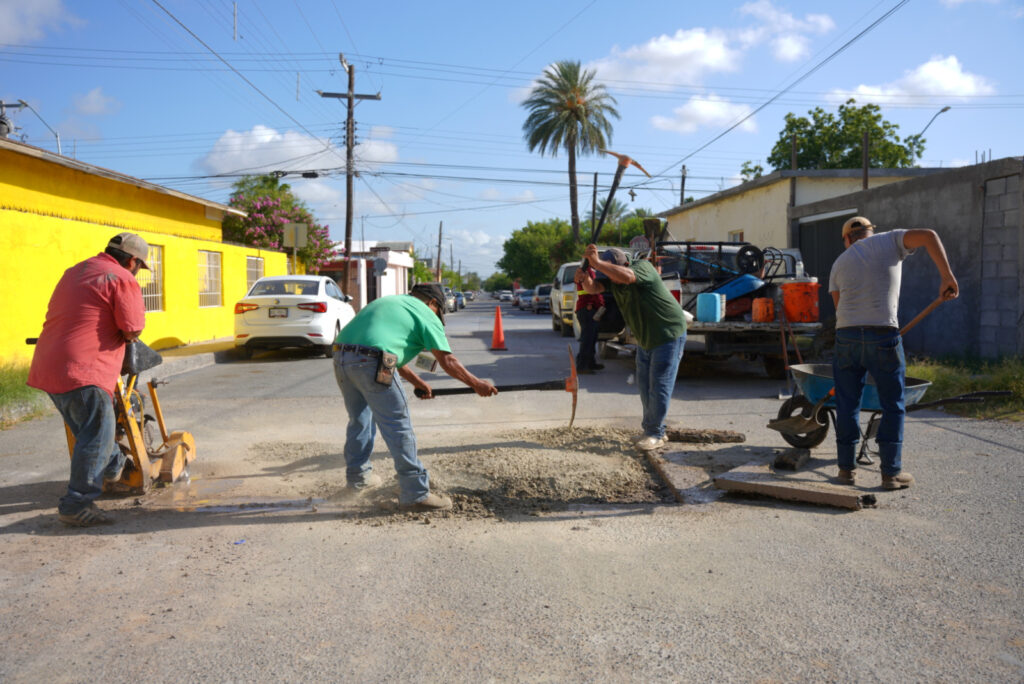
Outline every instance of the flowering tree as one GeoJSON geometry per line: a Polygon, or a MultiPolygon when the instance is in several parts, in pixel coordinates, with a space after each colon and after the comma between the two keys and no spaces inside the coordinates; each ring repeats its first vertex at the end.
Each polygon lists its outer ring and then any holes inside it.
{"type": "Polygon", "coordinates": [[[324,264],[332,260],[334,244],[329,238],[328,226],[320,226],[304,203],[293,195],[289,185],[280,183],[279,177],[272,175],[246,176],[235,183],[229,205],[248,214],[245,218],[232,215],[226,216],[223,222],[223,237],[227,240],[268,249],[283,249],[283,228],[286,223],[305,223],[308,227],[308,239],[307,246],[297,251],[297,256],[305,265],[308,272],[317,273],[324,264]]]}

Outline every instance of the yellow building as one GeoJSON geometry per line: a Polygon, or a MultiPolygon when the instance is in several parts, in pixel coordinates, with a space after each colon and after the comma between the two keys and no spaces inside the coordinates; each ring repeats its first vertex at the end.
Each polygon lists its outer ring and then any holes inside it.
{"type": "Polygon", "coordinates": [[[287,273],[286,253],[222,242],[221,222],[226,213],[244,214],[228,206],[189,195],[7,139],[0,141],[0,318],[0,362],[28,361],[33,352],[24,339],[38,336],[44,322],[48,300],[65,269],[104,250],[109,239],[122,231],[136,232],[150,244],[149,271],[139,272],[147,311],[142,341],[157,349],[233,336],[233,307],[257,277],[287,273]]]}

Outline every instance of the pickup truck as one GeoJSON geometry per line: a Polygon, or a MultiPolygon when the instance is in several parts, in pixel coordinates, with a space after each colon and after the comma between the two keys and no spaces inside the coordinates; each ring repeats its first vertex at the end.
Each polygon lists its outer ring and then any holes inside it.
{"type": "MultiPolygon", "coordinates": [[[[723,288],[745,276],[755,289],[728,298],[724,319],[717,322],[688,321],[685,356],[691,359],[698,357],[724,359],[734,355],[761,359],[767,374],[775,379],[785,377],[780,315],[772,322],[752,322],[751,301],[756,297],[773,298],[777,312],[781,307],[781,285],[785,282],[806,278],[799,250],[767,248],[763,251],[747,243],[683,242],[661,242],[656,244],[653,254],[649,251],[636,257],[653,259],[661,268],[663,282],[687,313],[696,314],[697,294],[723,288]]],[[[599,334],[600,354],[607,358],[620,351],[632,353],[636,343],[626,327],[620,332],[599,334]]],[[[821,330],[821,322],[790,322],[792,334],[813,337],[821,330]]],[[[786,346],[791,359],[796,359],[792,342],[786,346]]]]}

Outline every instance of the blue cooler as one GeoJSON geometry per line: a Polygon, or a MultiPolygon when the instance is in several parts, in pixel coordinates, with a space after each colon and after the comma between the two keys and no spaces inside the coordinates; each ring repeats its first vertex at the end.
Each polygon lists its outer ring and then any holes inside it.
{"type": "Polygon", "coordinates": [[[722,294],[716,293],[702,293],[697,295],[696,317],[698,321],[705,322],[721,322],[724,318],[726,297],[722,294]]]}

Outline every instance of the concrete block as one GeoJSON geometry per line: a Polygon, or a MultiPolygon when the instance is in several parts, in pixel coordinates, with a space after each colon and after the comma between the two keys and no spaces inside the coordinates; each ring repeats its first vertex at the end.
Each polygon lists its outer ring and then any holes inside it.
{"type": "Polygon", "coordinates": [[[1003,225],[1014,230],[1015,232],[1019,232],[1021,225],[1021,219],[1020,208],[1016,209],[1010,209],[1003,212],[1003,225]]]}
{"type": "Polygon", "coordinates": [[[1020,174],[1006,177],[1006,184],[1005,191],[1008,193],[1015,193],[1019,194],[1021,190],[1021,177],[1020,174]]]}
{"type": "Polygon", "coordinates": [[[1019,277],[1020,265],[1015,261],[1004,260],[999,262],[998,263],[998,277],[1005,278],[1019,277]]]}
{"type": "Polygon", "coordinates": [[[982,311],[980,317],[980,324],[983,330],[987,327],[997,328],[1001,325],[999,311],[995,309],[992,310],[982,311]]]}
{"type": "Polygon", "coordinates": [[[1014,297],[1019,297],[1021,285],[1017,278],[1003,278],[999,280],[998,295],[1005,298],[1014,297]]]}
{"type": "Polygon", "coordinates": [[[985,189],[986,197],[993,195],[1002,195],[1006,190],[1006,177],[1005,177],[988,180],[985,185],[985,189]]]}
{"type": "Polygon", "coordinates": [[[1002,260],[1016,262],[1019,258],[1018,254],[1019,250],[1019,246],[1017,244],[1003,245],[1002,260]]]}
{"type": "Polygon", "coordinates": [[[983,245],[982,256],[983,262],[997,262],[1003,259],[1005,246],[998,243],[990,243],[986,241],[983,245]]]}
{"type": "Polygon", "coordinates": [[[986,194],[984,202],[984,212],[988,213],[1002,210],[1001,203],[1002,199],[1007,195],[996,195],[986,194]]]}
{"type": "Polygon", "coordinates": [[[979,340],[982,344],[982,349],[986,345],[993,345],[996,340],[996,335],[997,327],[989,326],[981,326],[979,332],[979,340]]]}
{"type": "Polygon", "coordinates": [[[1007,299],[1007,303],[1011,305],[999,312],[1000,322],[1002,329],[1015,329],[1016,327],[1019,316],[1018,308],[1016,305],[1016,298],[1013,298],[1012,302],[1007,299]]]}
{"type": "Polygon", "coordinates": [[[983,234],[983,244],[1004,245],[1016,246],[1017,242],[1015,229],[1005,228],[1001,226],[995,226],[993,227],[986,227],[983,234]]]}
{"type": "Polygon", "coordinates": [[[979,353],[982,358],[993,358],[999,356],[998,349],[994,343],[982,342],[979,348],[979,353]]]}
{"type": "Polygon", "coordinates": [[[1000,328],[997,332],[996,344],[998,348],[998,353],[1002,355],[1015,355],[1021,350],[1018,350],[1018,336],[1016,326],[1000,328]]]}
{"type": "Polygon", "coordinates": [[[1004,212],[1000,211],[988,211],[984,213],[983,224],[983,228],[985,230],[1002,228],[1004,225],[1004,212]]]}
{"type": "MultiPolygon", "coordinates": [[[[1007,193],[998,197],[998,209],[1004,210],[1019,209],[1021,201],[1020,193],[1007,193]]],[[[986,198],[986,204],[988,199],[986,198]]]]}
{"type": "Polygon", "coordinates": [[[998,277],[998,261],[985,261],[982,265],[982,277],[985,279],[993,279],[998,277]]]}

